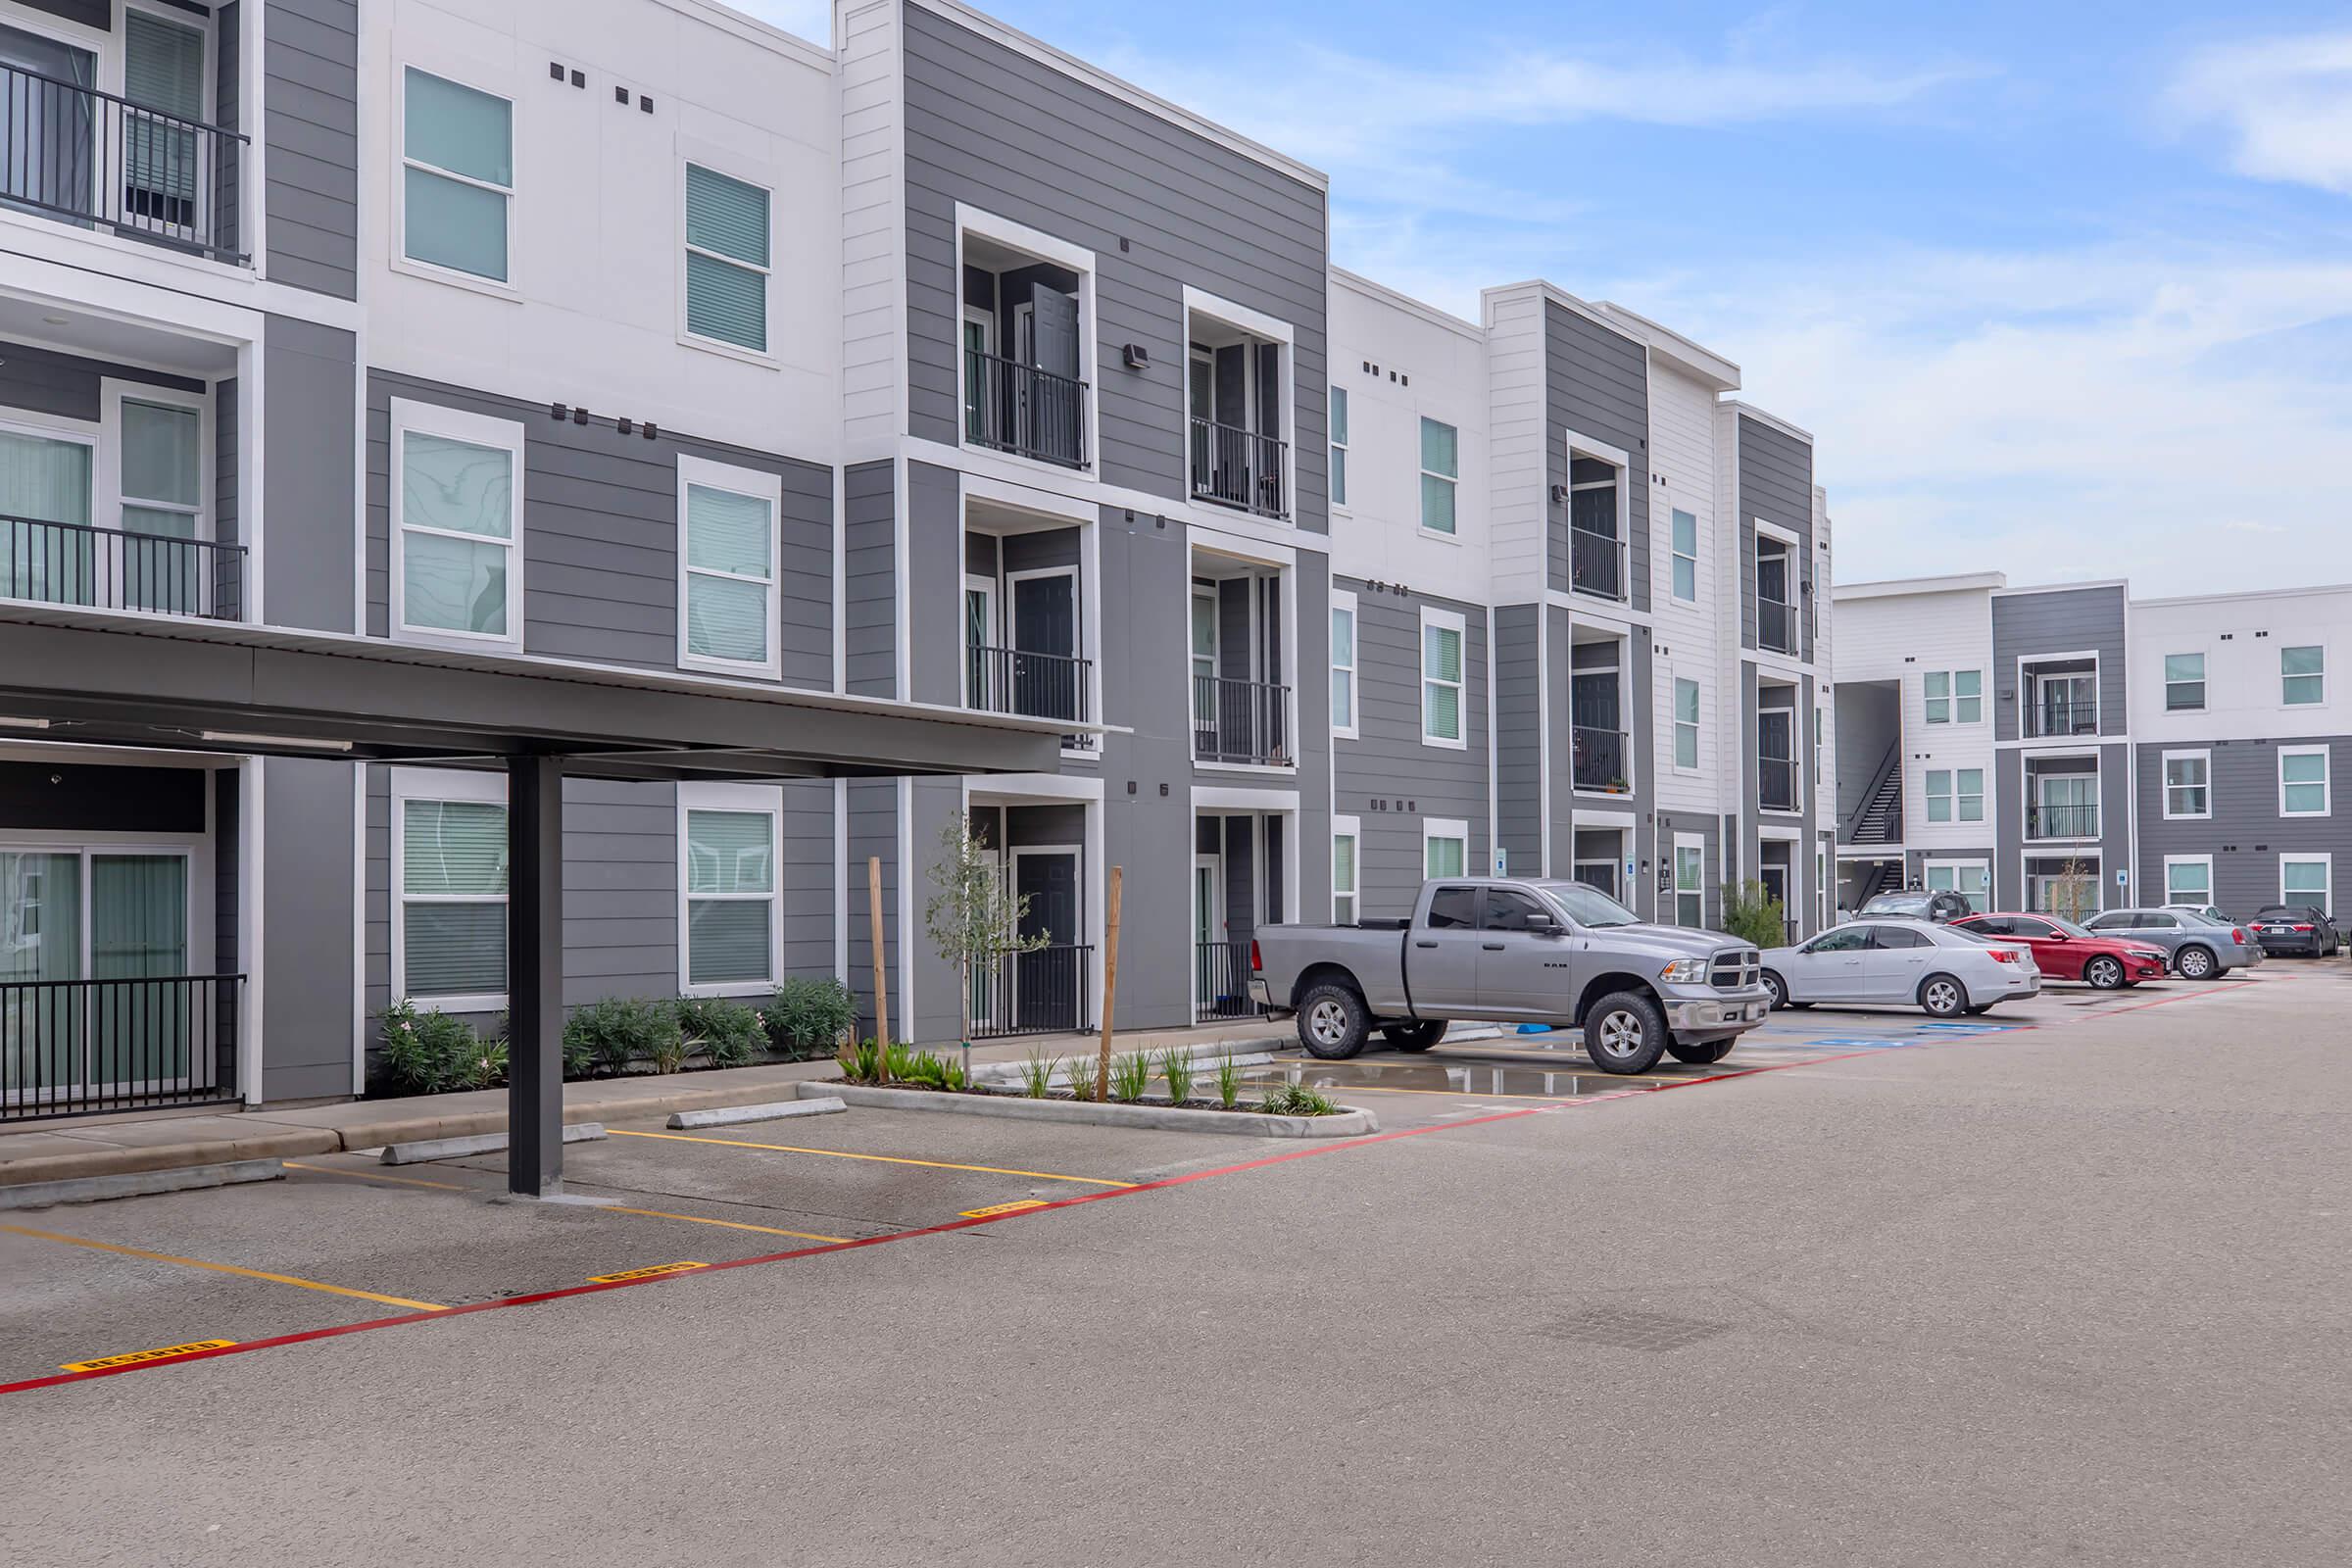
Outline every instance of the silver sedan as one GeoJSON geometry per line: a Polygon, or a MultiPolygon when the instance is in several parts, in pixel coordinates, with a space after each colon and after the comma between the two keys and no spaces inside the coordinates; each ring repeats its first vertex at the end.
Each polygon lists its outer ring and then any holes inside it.
{"type": "Polygon", "coordinates": [[[2250,925],[2235,924],[2180,908],[2111,908],[2085,922],[2086,928],[2100,934],[2162,948],[2168,954],[2168,967],[2186,980],[2209,979],[2234,968],[2255,966],[2262,961],[2265,952],[2250,925]]]}
{"type": "Polygon", "coordinates": [[[2040,988],[2040,974],[2028,945],[1974,936],[1948,926],[1915,919],[1864,919],[1843,923],[1800,946],[1772,949],[1762,954],[1763,979],[1778,1007],[1806,1007],[1817,1003],[1918,1006],[1938,1019],[1984,1012],[2000,1002],[2034,997],[2040,988]]]}

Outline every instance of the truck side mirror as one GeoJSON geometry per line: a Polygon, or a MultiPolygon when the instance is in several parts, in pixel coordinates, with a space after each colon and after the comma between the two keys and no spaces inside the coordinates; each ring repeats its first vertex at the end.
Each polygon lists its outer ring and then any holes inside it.
{"type": "Polygon", "coordinates": [[[1566,934],[1558,921],[1548,913],[1538,911],[1529,913],[1525,918],[1525,929],[1536,934],[1549,936],[1558,936],[1566,934]]]}

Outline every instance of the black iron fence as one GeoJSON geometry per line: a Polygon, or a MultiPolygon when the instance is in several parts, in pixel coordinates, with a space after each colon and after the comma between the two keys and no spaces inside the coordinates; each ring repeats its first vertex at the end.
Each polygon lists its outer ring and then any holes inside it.
{"type": "Polygon", "coordinates": [[[1194,416],[1190,419],[1192,491],[1196,498],[1244,509],[1267,517],[1283,518],[1289,515],[1286,475],[1287,443],[1274,437],[1194,416]]]}
{"type": "Polygon", "coordinates": [[[227,128],[159,111],[107,92],[0,63],[0,203],[241,264],[235,208],[239,161],[246,138],[227,128]]]}
{"type": "Polygon", "coordinates": [[[2046,693],[2026,709],[2027,737],[2059,737],[2095,734],[2099,731],[2096,697],[2046,693]]]}
{"type": "Polygon", "coordinates": [[[1623,792],[1630,783],[1626,771],[1627,736],[1619,730],[1580,724],[1572,727],[1572,783],[1576,789],[1623,792]]]}
{"type": "Polygon", "coordinates": [[[1570,554],[1572,585],[1575,589],[1611,599],[1622,599],[1625,595],[1624,542],[1613,534],[1572,524],[1570,531],[1570,554]]]}
{"type": "Polygon", "coordinates": [[[1289,690],[1287,686],[1197,675],[1194,680],[1193,718],[1196,760],[1281,765],[1292,760],[1287,749],[1287,718],[1289,690]]]}
{"type": "Polygon", "coordinates": [[[2098,837],[2099,807],[2095,804],[2030,804],[2027,812],[2026,836],[2030,839],[2085,839],[2098,837]]]}
{"type": "MultiPolygon", "coordinates": [[[[981,645],[967,646],[967,707],[988,711],[1087,722],[1091,718],[1092,661],[1084,659],[981,645]]],[[[1064,745],[1092,750],[1096,736],[1066,736],[1064,745]]]]}
{"type": "Polygon", "coordinates": [[[1792,760],[1762,756],[1758,760],[1758,805],[1762,809],[1794,810],[1798,807],[1796,765],[1792,760]]]}
{"type": "Polygon", "coordinates": [[[1759,643],[1764,649],[1788,655],[1795,655],[1800,651],[1799,624],[1794,607],[1783,602],[1759,596],[1757,602],[1759,643]]]}
{"type": "Polygon", "coordinates": [[[0,1121],[230,1101],[237,1096],[236,1056],[243,974],[92,980],[0,982],[0,1121]]]}
{"type": "Polygon", "coordinates": [[[205,540],[0,514],[0,598],[113,610],[138,610],[232,620],[241,618],[246,553],[243,547],[205,540]]]}
{"type": "Polygon", "coordinates": [[[1095,1026],[1092,1005],[1093,946],[1054,945],[1026,952],[1003,951],[989,955],[973,966],[971,1006],[972,1040],[1038,1034],[1085,1031],[1095,1026]]]}
{"type": "Polygon", "coordinates": [[[974,444],[1073,467],[1084,466],[1089,383],[1000,357],[966,349],[964,356],[966,439],[974,444]]]}
{"type": "Polygon", "coordinates": [[[1244,939],[1196,944],[1196,1019],[1201,1021],[1257,1016],[1264,1010],[1250,997],[1250,942],[1244,939]]]}

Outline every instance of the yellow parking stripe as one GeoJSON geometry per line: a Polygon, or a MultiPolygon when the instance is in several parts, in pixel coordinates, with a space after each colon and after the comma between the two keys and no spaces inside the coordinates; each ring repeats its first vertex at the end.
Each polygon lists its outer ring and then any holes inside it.
{"type": "Polygon", "coordinates": [[[416,1178],[387,1176],[370,1171],[350,1170],[307,1164],[293,1160],[284,1160],[284,1168],[352,1179],[450,1191],[470,1192],[492,1190],[463,1184],[429,1181],[416,1178]]]}
{"type": "MultiPolygon", "coordinates": [[[[750,1223],[616,1205],[604,1210],[608,1212],[672,1219],[822,1243],[839,1243],[850,1239],[790,1230],[750,1223]]],[[[363,1180],[461,1192],[482,1192],[490,1190],[460,1184],[428,1181],[413,1178],[385,1176],[373,1172],[341,1170],[289,1160],[284,1162],[287,1168],[363,1180]]]]}
{"type": "Polygon", "coordinates": [[[639,1137],[784,1152],[792,1152],[913,1166],[1013,1176],[1120,1189],[1132,1187],[1134,1183],[1045,1172],[791,1146],[780,1146],[749,1141],[709,1138],[678,1134],[608,1128],[609,1137],[639,1137]]]}
{"type": "Polygon", "coordinates": [[[3,1232],[139,1258],[244,1277],[421,1311],[447,1310],[444,1304],[406,1298],[237,1266],[150,1251],[124,1246],[9,1224],[0,1224],[3,1232]]]}

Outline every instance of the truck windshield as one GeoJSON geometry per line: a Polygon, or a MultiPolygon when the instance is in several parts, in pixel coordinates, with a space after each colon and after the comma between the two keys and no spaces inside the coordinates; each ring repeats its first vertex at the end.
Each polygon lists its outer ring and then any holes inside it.
{"type": "Polygon", "coordinates": [[[1571,920],[1580,926],[1602,928],[1640,924],[1639,916],[1606,895],[1587,884],[1570,881],[1548,881],[1536,884],[1544,893],[1560,906],[1571,920]]]}

